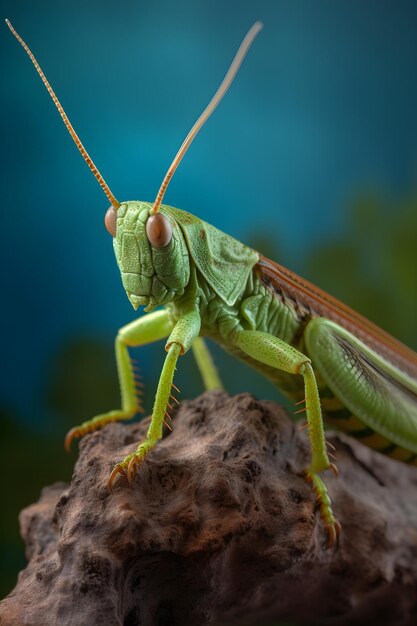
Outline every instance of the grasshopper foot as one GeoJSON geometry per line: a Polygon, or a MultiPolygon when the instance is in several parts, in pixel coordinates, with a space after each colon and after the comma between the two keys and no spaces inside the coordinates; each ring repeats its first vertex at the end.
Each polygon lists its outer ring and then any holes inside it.
{"type": "MultiPolygon", "coordinates": [[[[320,477],[315,473],[310,471],[305,471],[305,477],[308,483],[309,482],[316,497],[316,500],[319,506],[320,515],[328,534],[328,538],[326,546],[328,548],[332,547],[336,542],[342,528],[341,525],[334,516],[332,509],[331,501],[324,483],[320,477]]],[[[335,474],[336,467],[330,467],[335,474]]]]}
{"type": "Polygon", "coordinates": [[[128,482],[132,483],[137,474],[142,463],[145,457],[155,444],[157,442],[150,439],[148,439],[138,447],[136,451],[130,455],[126,456],[124,460],[114,466],[109,478],[108,485],[111,492],[116,477],[120,474],[127,477],[128,482]]]}
{"type": "Polygon", "coordinates": [[[337,539],[342,529],[340,522],[339,522],[335,518],[334,522],[329,525],[325,526],[328,533],[328,540],[326,546],[326,548],[331,548],[337,541],[337,539]]]}
{"type": "Polygon", "coordinates": [[[108,482],[108,487],[111,492],[112,490],[114,481],[118,475],[119,474],[126,476],[126,472],[122,466],[121,464],[116,464],[118,465],[115,465],[110,475],[108,482]]]}
{"type": "Polygon", "coordinates": [[[116,410],[103,414],[97,416],[92,419],[82,423],[80,426],[72,428],[67,434],[65,438],[65,449],[70,452],[71,445],[73,440],[82,437],[88,433],[93,432],[103,427],[108,423],[118,421],[132,419],[136,413],[142,411],[142,407],[138,406],[128,411],[116,410]]]}
{"type": "Polygon", "coordinates": [[[73,440],[82,436],[78,427],[73,427],[75,428],[70,429],[66,435],[64,443],[65,448],[68,453],[70,452],[71,446],[73,440]]]}

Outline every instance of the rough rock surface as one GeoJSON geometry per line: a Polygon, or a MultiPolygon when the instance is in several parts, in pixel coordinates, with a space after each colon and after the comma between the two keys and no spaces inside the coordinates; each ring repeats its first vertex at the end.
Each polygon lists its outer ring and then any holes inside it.
{"type": "Polygon", "coordinates": [[[339,480],[330,474],[325,477],[343,531],[337,548],[325,550],[325,535],[310,488],[299,474],[308,459],[307,433],[299,433],[282,409],[270,402],[259,402],[246,393],[231,398],[222,392],[212,392],[182,404],[173,419],[174,432],[162,440],[143,465],[131,488],[119,477],[111,494],[106,485],[112,465],[130,452],[147,430],[148,420],[132,425],[113,424],[83,439],[71,485],[57,484],[44,489],[39,502],[23,510],[20,517],[21,531],[27,547],[28,567],[21,573],[15,590],[0,604],[0,625],[63,626],[140,626],[251,625],[283,619],[295,623],[415,625],[417,612],[417,470],[387,459],[344,437],[332,436],[340,472],[339,480]]]}

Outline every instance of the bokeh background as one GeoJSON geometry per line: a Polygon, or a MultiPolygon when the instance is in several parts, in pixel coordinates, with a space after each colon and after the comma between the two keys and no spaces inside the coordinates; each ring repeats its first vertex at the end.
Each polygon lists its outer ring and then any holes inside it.
{"type": "MultiPolygon", "coordinates": [[[[196,140],[176,174],[166,196],[166,202],[194,213],[326,288],[416,349],[417,345],[417,81],[417,4],[413,1],[354,0],[160,1],[151,0],[42,2],[1,0],[1,16],[9,18],[32,48],[86,146],[118,199],[153,200],[167,167],[185,135],[218,86],[245,32],[257,18],[265,24],[228,95],[196,140]]],[[[112,342],[118,328],[136,317],[121,284],[103,219],[108,203],[72,143],[27,56],[3,24],[0,35],[1,75],[1,184],[2,204],[0,436],[1,492],[1,597],[10,591],[25,560],[16,517],[21,508],[37,499],[43,485],[70,478],[76,454],[66,455],[61,444],[66,430],[89,417],[120,405],[112,342]]],[[[278,392],[250,370],[235,365],[213,349],[226,386],[231,393],[249,390],[261,397],[280,399],[278,392]]],[[[149,412],[164,353],[162,343],[137,350],[147,391],[146,407],[149,412]]],[[[203,391],[190,355],[181,362],[176,381],[186,399],[203,391]]]]}

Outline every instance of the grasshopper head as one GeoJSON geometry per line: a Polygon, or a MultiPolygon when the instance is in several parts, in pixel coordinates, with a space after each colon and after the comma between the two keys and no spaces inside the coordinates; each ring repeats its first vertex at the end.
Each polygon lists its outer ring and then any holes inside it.
{"type": "Polygon", "coordinates": [[[188,249],[181,230],[176,221],[169,217],[162,206],[156,215],[149,214],[153,204],[135,201],[121,203],[117,211],[111,206],[107,213],[105,221],[108,231],[112,234],[116,260],[121,273],[123,286],[131,303],[135,310],[142,305],[146,305],[145,311],[150,311],[159,305],[167,304],[183,294],[190,278],[190,265],[188,249]]]}

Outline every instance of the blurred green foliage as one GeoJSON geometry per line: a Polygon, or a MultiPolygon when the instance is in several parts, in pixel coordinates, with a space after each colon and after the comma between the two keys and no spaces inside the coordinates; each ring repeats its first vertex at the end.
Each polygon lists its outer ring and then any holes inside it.
{"type": "MultiPolygon", "coordinates": [[[[38,498],[42,487],[56,480],[69,480],[75,456],[65,454],[62,443],[66,431],[86,418],[119,405],[119,395],[112,340],[79,336],[59,347],[50,362],[48,384],[44,392],[46,405],[57,418],[45,434],[23,428],[21,420],[10,411],[2,411],[0,415],[1,440],[0,449],[3,471],[3,507],[0,532],[1,550],[0,595],[5,596],[15,584],[17,572],[25,566],[23,546],[19,536],[17,518],[20,510],[38,498]]],[[[374,321],[412,347],[417,348],[417,327],[415,322],[417,309],[417,195],[402,202],[387,202],[376,195],[368,194],[355,202],[343,233],[333,239],[316,246],[293,269],[374,321]]],[[[224,354],[217,346],[212,346],[215,360],[219,367],[224,384],[229,392],[249,391],[258,396],[279,399],[279,393],[258,374],[224,354]]],[[[178,369],[176,382],[181,389],[181,399],[198,395],[204,389],[190,353],[178,369]]],[[[285,264],[283,248],[269,233],[254,233],[248,243],[266,256],[285,264]]],[[[142,369],[145,385],[145,413],[151,410],[156,379],[153,374],[162,364],[164,353],[162,346],[149,352],[156,362],[142,369]]]]}
{"type": "Polygon", "coordinates": [[[342,235],[312,251],[307,260],[305,276],[367,317],[414,349],[417,349],[417,327],[416,323],[417,301],[417,194],[403,201],[386,201],[374,194],[366,194],[354,204],[352,211],[348,212],[348,222],[342,235]]]}
{"type": "Polygon", "coordinates": [[[49,408],[64,418],[68,424],[73,425],[84,421],[88,416],[107,411],[109,406],[116,406],[119,402],[119,391],[114,356],[113,344],[102,339],[87,337],[79,337],[62,346],[54,357],[46,393],[46,398],[49,408]]]}

